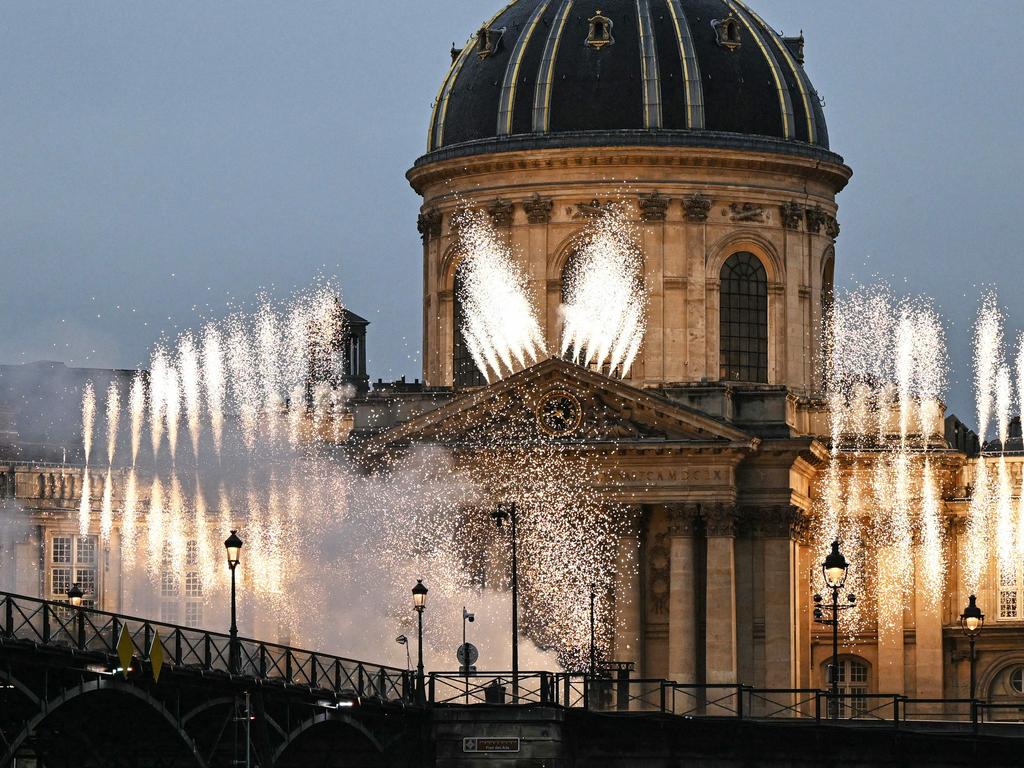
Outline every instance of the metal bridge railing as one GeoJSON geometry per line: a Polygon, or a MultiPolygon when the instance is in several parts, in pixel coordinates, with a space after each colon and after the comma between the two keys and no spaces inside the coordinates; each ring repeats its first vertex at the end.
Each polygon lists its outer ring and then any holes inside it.
{"type": "Polygon", "coordinates": [[[110,657],[117,657],[117,646],[123,627],[131,639],[134,657],[148,661],[153,641],[158,633],[164,650],[164,663],[181,670],[205,673],[213,672],[259,679],[265,683],[301,687],[341,697],[349,696],[411,703],[414,697],[413,678],[408,671],[246,638],[237,639],[238,668],[231,669],[231,639],[229,635],[123,615],[86,607],[76,608],[65,603],[0,592],[0,639],[110,657]]]}

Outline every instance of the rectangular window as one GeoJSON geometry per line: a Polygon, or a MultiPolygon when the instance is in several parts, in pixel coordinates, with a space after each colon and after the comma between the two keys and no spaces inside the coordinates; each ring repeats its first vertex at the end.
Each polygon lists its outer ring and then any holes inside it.
{"type": "Polygon", "coordinates": [[[195,566],[198,562],[198,543],[193,540],[187,541],[186,550],[186,556],[185,561],[187,566],[195,566]]]}
{"type": "Polygon", "coordinates": [[[1000,590],[999,597],[999,615],[1000,619],[1018,619],[1018,596],[1016,590],[1000,590]]]}
{"type": "Polygon", "coordinates": [[[168,623],[177,624],[179,620],[179,606],[177,601],[169,600],[164,600],[161,602],[160,615],[160,621],[168,623]]]}
{"type": "Polygon", "coordinates": [[[203,619],[203,607],[202,603],[194,601],[190,601],[186,603],[185,625],[194,628],[201,626],[203,619]]]}
{"type": "Polygon", "coordinates": [[[67,592],[71,585],[71,568],[53,568],[51,571],[51,594],[56,599],[66,599],[67,592]]]}
{"type": "Polygon", "coordinates": [[[72,541],[71,537],[59,536],[55,536],[52,541],[52,563],[69,564],[72,562],[72,541]]]}
{"type": "Polygon", "coordinates": [[[161,575],[161,597],[177,597],[179,593],[179,587],[177,575],[172,571],[168,570],[164,570],[161,575]]]}
{"type": "Polygon", "coordinates": [[[187,572],[185,579],[185,596],[191,598],[197,598],[202,597],[202,584],[200,574],[196,572],[187,572]]]}
{"type": "Polygon", "coordinates": [[[81,565],[94,565],[96,562],[96,537],[92,536],[79,536],[77,542],[77,553],[76,562],[81,565]]]}

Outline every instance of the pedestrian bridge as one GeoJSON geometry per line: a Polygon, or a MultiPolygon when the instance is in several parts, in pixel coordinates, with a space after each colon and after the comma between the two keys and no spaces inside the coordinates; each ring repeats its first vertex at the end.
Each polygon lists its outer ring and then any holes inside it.
{"type": "Polygon", "coordinates": [[[291,766],[504,766],[503,759],[571,768],[604,764],[643,765],[645,760],[697,760],[713,757],[719,765],[798,764],[793,727],[811,742],[829,736],[855,753],[871,748],[931,756],[936,765],[959,754],[990,755],[989,765],[1024,748],[1024,711],[1015,706],[966,700],[916,699],[890,694],[857,694],[835,698],[817,689],[760,689],[742,685],[703,685],[633,678],[629,664],[604,665],[594,676],[543,671],[429,673],[420,697],[415,676],[407,670],[218,633],[0,592],[0,766],[183,766],[203,768],[244,765],[287,768],[291,766]],[[637,762],[621,761],[618,749],[635,756],[637,738],[650,754],[637,762]],[[516,753],[480,754],[481,745],[516,753]]]}

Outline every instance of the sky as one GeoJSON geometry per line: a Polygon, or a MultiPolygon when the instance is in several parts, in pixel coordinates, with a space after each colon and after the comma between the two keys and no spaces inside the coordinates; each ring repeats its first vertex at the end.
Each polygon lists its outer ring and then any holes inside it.
{"type": "MultiPolygon", "coordinates": [[[[280,298],[325,276],[338,279],[347,306],[371,321],[367,348],[372,378],[420,377],[421,247],[415,224],[419,202],[403,175],[425,148],[428,117],[454,41],[461,46],[501,0],[279,2],[275,0],[180,0],[174,3],[6,0],[0,48],[0,363],[46,359],[97,367],[143,367],[154,342],[253,301],[262,290],[280,298]]],[[[920,0],[756,0],[750,4],[770,23],[788,34],[805,31],[808,74],[824,99],[832,146],[854,168],[854,179],[839,198],[842,231],[837,248],[837,283],[843,288],[884,278],[899,293],[930,296],[946,321],[951,361],[950,408],[972,423],[970,328],[983,291],[995,287],[1008,313],[1008,339],[1024,328],[1024,193],[1024,150],[1019,136],[1024,119],[1024,47],[1019,45],[1024,3],[1014,0],[934,3],[920,0]]]]}

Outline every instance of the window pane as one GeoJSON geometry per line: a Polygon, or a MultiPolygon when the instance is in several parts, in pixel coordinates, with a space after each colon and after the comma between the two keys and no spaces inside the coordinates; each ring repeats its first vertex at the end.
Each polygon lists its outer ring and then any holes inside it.
{"type": "Polygon", "coordinates": [[[75,579],[83,593],[84,598],[91,600],[95,600],[96,594],[96,570],[92,568],[76,568],[75,573],[75,579]]]}
{"type": "Polygon", "coordinates": [[[67,592],[71,585],[71,568],[53,568],[51,572],[51,594],[60,599],[66,597],[67,592]]]}
{"type": "Polygon", "coordinates": [[[71,537],[53,537],[52,557],[53,563],[71,563],[71,537]]]}
{"type": "Polygon", "coordinates": [[[720,379],[767,383],[767,274],[762,264],[753,254],[741,252],[732,255],[724,264],[720,276],[720,356],[721,362],[720,379]]]}
{"type": "Polygon", "coordinates": [[[186,604],[185,625],[189,627],[198,627],[202,624],[203,616],[203,608],[202,603],[191,601],[186,604]]]}
{"type": "Polygon", "coordinates": [[[1014,619],[1018,617],[1017,602],[1017,592],[1014,590],[1001,590],[999,594],[999,617],[1002,619],[1014,619]]]}
{"type": "Polygon", "coordinates": [[[78,547],[76,561],[78,564],[89,565],[96,563],[96,538],[92,536],[79,536],[77,542],[78,547]]]}

